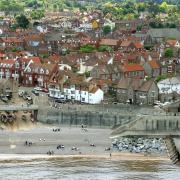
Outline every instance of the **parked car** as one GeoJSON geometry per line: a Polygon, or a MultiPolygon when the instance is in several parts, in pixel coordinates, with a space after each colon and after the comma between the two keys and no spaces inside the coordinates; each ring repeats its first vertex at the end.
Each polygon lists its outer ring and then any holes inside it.
{"type": "Polygon", "coordinates": [[[1,96],[1,99],[2,101],[7,103],[8,102],[8,98],[5,96],[1,96]]]}
{"type": "Polygon", "coordinates": [[[18,94],[21,98],[24,94],[26,92],[23,90],[19,90],[18,94]]]}
{"type": "Polygon", "coordinates": [[[118,104],[118,102],[113,102],[113,104],[118,104]]]}
{"type": "Polygon", "coordinates": [[[42,88],[40,87],[35,87],[34,90],[38,91],[42,91],[42,88]]]}
{"type": "Polygon", "coordinates": [[[37,90],[32,90],[32,93],[37,96],[39,96],[39,92],[35,91],[37,90]]]}
{"type": "Polygon", "coordinates": [[[55,102],[60,103],[65,103],[65,99],[55,99],[55,102]]]}
{"type": "Polygon", "coordinates": [[[30,101],[31,99],[32,101],[32,98],[29,94],[28,96],[27,94],[26,99],[30,101]]]}

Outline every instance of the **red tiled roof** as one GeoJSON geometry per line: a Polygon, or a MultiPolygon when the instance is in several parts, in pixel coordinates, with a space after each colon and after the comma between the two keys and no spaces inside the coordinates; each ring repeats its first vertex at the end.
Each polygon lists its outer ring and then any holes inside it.
{"type": "Polygon", "coordinates": [[[122,41],[121,45],[119,46],[124,47],[128,47],[130,45],[131,41],[122,41]]]}
{"type": "Polygon", "coordinates": [[[125,64],[123,67],[123,71],[125,72],[134,71],[144,71],[144,68],[139,64],[125,64]]]}
{"type": "Polygon", "coordinates": [[[11,43],[15,42],[13,43],[21,43],[24,41],[22,39],[15,37],[2,37],[1,40],[2,38],[3,42],[11,43]]]}
{"type": "Polygon", "coordinates": [[[152,60],[148,62],[152,69],[156,69],[160,67],[159,66],[156,60],[152,60]]]}
{"type": "Polygon", "coordinates": [[[55,54],[55,55],[50,56],[49,58],[51,61],[58,62],[60,61],[60,56],[55,54]]]}
{"type": "Polygon", "coordinates": [[[0,63],[7,64],[14,64],[16,62],[13,60],[9,59],[7,60],[1,60],[0,63]]]}
{"type": "Polygon", "coordinates": [[[41,64],[40,58],[38,57],[30,57],[26,58],[22,58],[22,61],[25,62],[29,62],[31,60],[36,64],[41,64]]]}
{"type": "Polygon", "coordinates": [[[109,45],[116,46],[118,42],[118,40],[112,39],[101,39],[99,44],[102,45],[109,45]]]}
{"type": "Polygon", "coordinates": [[[134,45],[137,49],[143,48],[143,45],[139,42],[135,42],[134,45]]]}
{"type": "Polygon", "coordinates": [[[0,53],[0,58],[4,57],[5,55],[6,54],[0,53]]]}
{"type": "Polygon", "coordinates": [[[172,46],[175,46],[177,42],[177,40],[167,40],[167,43],[172,46]]]}

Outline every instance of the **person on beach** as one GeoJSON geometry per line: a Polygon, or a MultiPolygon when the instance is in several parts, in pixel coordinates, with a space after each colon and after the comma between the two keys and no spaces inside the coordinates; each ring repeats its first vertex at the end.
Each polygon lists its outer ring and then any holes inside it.
{"type": "Polygon", "coordinates": [[[110,158],[112,156],[111,152],[110,154],[110,158]]]}
{"type": "Polygon", "coordinates": [[[90,144],[90,146],[95,147],[95,144],[90,144]]]}

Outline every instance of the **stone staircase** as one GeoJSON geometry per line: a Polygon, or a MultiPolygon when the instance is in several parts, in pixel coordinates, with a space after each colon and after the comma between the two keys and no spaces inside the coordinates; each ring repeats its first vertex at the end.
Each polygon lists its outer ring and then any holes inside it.
{"type": "Polygon", "coordinates": [[[141,120],[144,118],[140,116],[136,116],[138,117],[135,117],[135,119],[131,121],[127,121],[125,122],[120,126],[116,128],[115,127],[111,134],[111,138],[115,138],[118,137],[118,134],[122,134],[124,132],[131,129],[136,123],[136,122],[141,120]]]}
{"type": "Polygon", "coordinates": [[[178,163],[180,159],[179,160],[180,156],[179,153],[176,148],[174,141],[172,137],[169,136],[165,138],[165,142],[168,154],[170,159],[171,159],[174,164],[178,163]]]}

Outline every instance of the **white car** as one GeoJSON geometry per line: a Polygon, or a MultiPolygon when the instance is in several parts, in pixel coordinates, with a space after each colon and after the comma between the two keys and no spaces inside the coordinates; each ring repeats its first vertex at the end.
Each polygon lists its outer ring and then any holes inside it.
{"type": "Polygon", "coordinates": [[[164,102],[163,106],[165,106],[171,104],[170,102],[164,102]]]}
{"type": "Polygon", "coordinates": [[[30,101],[31,99],[32,101],[32,97],[28,95],[27,94],[26,99],[30,101]]]}
{"type": "Polygon", "coordinates": [[[42,88],[40,87],[35,87],[34,90],[38,91],[42,91],[42,88]]]}
{"type": "Polygon", "coordinates": [[[21,98],[24,94],[26,92],[23,90],[19,90],[18,94],[21,98]]]}

